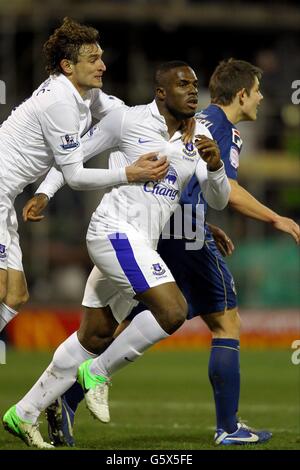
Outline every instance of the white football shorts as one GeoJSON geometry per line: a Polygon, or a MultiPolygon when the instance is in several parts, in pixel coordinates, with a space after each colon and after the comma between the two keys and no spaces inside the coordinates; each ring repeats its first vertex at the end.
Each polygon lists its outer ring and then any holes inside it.
{"type": "Polygon", "coordinates": [[[82,305],[91,308],[97,308],[104,307],[108,305],[111,309],[115,319],[120,323],[130,314],[134,306],[138,305],[138,301],[124,297],[122,293],[116,291],[114,286],[107,277],[100,272],[98,268],[95,265],[88,278],[85,289],[82,305]]]}
{"type": "Polygon", "coordinates": [[[4,269],[11,268],[19,271],[23,271],[22,258],[22,254],[19,242],[18,223],[16,213],[11,200],[0,190],[0,269],[4,269]]]}
{"type": "Polygon", "coordinates": [[[117,321],[120,322],[127,317],[131,310],[138,303],[134,298],[136,294],[140,294],[151,288],[170,282],[175,282],[174,278],[169,269],[158,253],[144,239],[136,237],[134,232],[130,233],[124,233],[116,232],[103,235],[96,237],[87,237],[87,245],[89,254],[96,267],[92,271],[87,282],[83,301],[83,305],[91,308],[110,306],[117,321]]]}

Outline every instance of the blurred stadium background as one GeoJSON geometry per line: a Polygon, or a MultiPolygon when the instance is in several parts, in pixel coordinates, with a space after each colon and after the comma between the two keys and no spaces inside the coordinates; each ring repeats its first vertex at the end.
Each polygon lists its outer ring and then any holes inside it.
{"type": "MultiPolygon", "coordinates": [[[[121,98],[128,104],[140,104],[152,100],[152,77],[154,67],[162,61],[177,59],[187,61],[197,72],[200,84],[200,108],[209,104],[208,80],[218,61],[231,56],[253,62],[265,71],[261,86],[264,97],[257,122],[238,125],[244,141],[240,169],[240,182],[260,200],[281,214],[300,221],[300,105],[292,102],[293,83],[300,80],[300,6],[298,1],[265,0],[261,1],[131,0],[45,0],[0,0],[0,80],[6,84],[6,100],[0,99],[0,122],[8,116],[12,108],[24,100],[45,77],[41,45],[65,15],[99,28],[107,71],[104,78],[104,90],[121,98]]],[[[227,209],[219,215],[210,211],[209,220],[223,228],[232,238],[237,249],[228,262],[235,277],[243,321],[242,348],[253,348],[245,353],[245,373],[253,400],[261,400],[261,389],[277,387],[261,406],[279,422],[285,394],[289,393],[291,436],[300,432],[300,406],[297,397],[300,391],[299,366],[291,365],[291,343],[300,337],[300,274],[299,251],[292,239],[264,224],[244,218],[227,209]]],[[[1,376],[10,378],[15,367],[24,365],[24,374],[14,381],[16,398],[24,391],[42,368],[49,353],[36,351],[51,350],[76,328],[80,319],[80,304],[86,279],[91,267],[85,248],[85,235],[89,219],[101,196],[98,192],[83,193],[64,188],[50,204],[46,219],[38,224],[24,224],[19,219],[25,269],[31,295],[30,302],[16,320],[9,325],[3,339],[15,349],[7,355],[7,367],[1,366],[1,376]],[[24,356],[18,351],[31,350],[24,356]]],[[[180,374],[180,357],[194,357],[195,364],[188,381],[198,383],[201,375],[201,390],[211,396],[205,370],[210,338],[200,319],[185,324],[176,335],[163,343],[146,361],[157,361],[157,354],[164,355],[164,364],[175,360],[180,374]]],[[[31,186],[16,200],[19,214],[24,203],[34,193],[36,186],[31,186]]],[[[249,397],[250,415],[255,415],[255,423],[267,426],[269,418],[260,422],[263,408],[256,413],[249,397]]],[[[11,403],[13,393],[9,388],[0,399],[1,412],[11,403]]],[[[131,377],[143,369],[142,362],[131,370],[131,377]]],[[[106,157],[97,160],[97,165],[105,167],[106,157]]]]}

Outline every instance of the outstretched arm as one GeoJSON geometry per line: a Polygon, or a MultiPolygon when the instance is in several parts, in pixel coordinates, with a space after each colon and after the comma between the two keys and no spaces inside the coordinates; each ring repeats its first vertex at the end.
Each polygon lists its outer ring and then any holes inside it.
{"type": "Polygon", "coordinates": [[[272,224],[275,229],[288,233],[289,235],[293,237],[297,244],[300,244],[300,228],[298,224],[291,219],[281,216],[266,206],[261,203],[245,189],[241,186],[235,180],[229,179],[231,190],[229,201],[231,207],[243,215],[272,224]]]}
{"type": "MultiPolygon", "coordinates": [[[[103,187],[116,185],[122,182],[120,180],[123,172],[128,183],[136,183],[151,180],[157,181],[162,179],[166,176],[169,166],[166,156],[157,160],[157,152],[152,152],[142,156],[132,164],[128,166],[114,170],[89,170],[93,172],[97,171],[100,176],[97,185],[103,187]],[[120,178],[118,178],[118,172],[120,172],[120,178]]],[[[47,183],[48,176],[39,187],[34,197],[27,201],[23,209],[23,220],[38,222],[44,218],[43,211],[47,207],[49,200],[54,194],[53,189],[53,185],[47,183]]],[[[56,175],[55,168],[52,168],[48,175],[52,177],[56,175]]],[[[74,165],[70,166],[70,172],[73,170],[76,171],[76,167],[74,165]]],[[[70,174],[70,176],[75,182],[78,175],[73,176],[70,174]]],[[[78,165],[79,171],[82,168],[78,165]]],[[[91,189],[90,187],[86,189],[91,189]]]]}

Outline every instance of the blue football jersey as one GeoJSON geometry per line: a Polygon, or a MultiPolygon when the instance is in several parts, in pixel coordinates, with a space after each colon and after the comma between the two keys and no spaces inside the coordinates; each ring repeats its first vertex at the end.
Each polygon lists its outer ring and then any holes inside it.
{"type": "MultiPolygon", "coordinates": [[[[221,157],[224,163],[226,173],[228,178],[236,180],[239,163],[239,156],[242,146],[242,140],[239,132],[235,126],[228,120],[224,112],[218,105],[211,104],[206,108],[195,115],[196,119],[207,127],[213,138],[217,143],[220,149],[221,157]]],[[[198,180],[194,174],[182,193],[180,203],[183,204],[192,204],[194,208],[196,204],[204,204],[206,213],[207,208],[207,204],[202,195],[198,180]]],[[[195,213],[195,208],[192,212],[195,213]]]]}

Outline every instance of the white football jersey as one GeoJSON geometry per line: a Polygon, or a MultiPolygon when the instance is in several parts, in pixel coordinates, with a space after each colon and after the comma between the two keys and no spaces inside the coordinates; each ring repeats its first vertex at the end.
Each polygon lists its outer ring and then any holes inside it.
{"type": "Polygon", "coordinates": [[[51,76],[34,91],[31,97],[18,106],[3,123],[0,128],[0,186],[7,196],[12,199],[21,192],[26,185],[35,181],[49,170],[53,164],[63,165],[83,160],[81,138],[91,126],[92,116],[99,120],[112,108],[119,107],[122,103],[119,99],[109,96],[97,89],[90,90],[83,99],[70,80],[61,74],[56,76],[51,76]]]}
{"type": "MultiPolygon", "coordinates": [[[[155,247],[163,227],[178,204],[183,189],[193,174],[196,173],[208,204],[217,209],[222,209],[227,204],[230,190],[229,183],[225,174],[224,165],[220,170],[208,173],[206,164],[200,157],[194,143],[184,144],[182,140],[182,134],[178,130],[170,139],[164,117],[160,113],[154,100],[151,104],[132,107],[123,107],[112,111],[96,126],[86,136],[83,143],[83,150],[85,155],[92,156],[107,148],[118,147],[121,153],[115,154],[110,158],[110,168],[119,168],[131,164],[143,154],[150,152],[158,152],[162,156],[167,156],[170,164],[169,171],[163,181],[157,182],[150,181],[138,184],[124,184],[108,190],[92,217],[87,236],[88,240],[98,236],[102,233],[108,233],[132,230],[136,232],[136,236],[151,241],[151,245],[155,247]]],[[[202,134],[212,138],[210,133],[204,125],[197,123],[195,135],[202,134]]]]}

